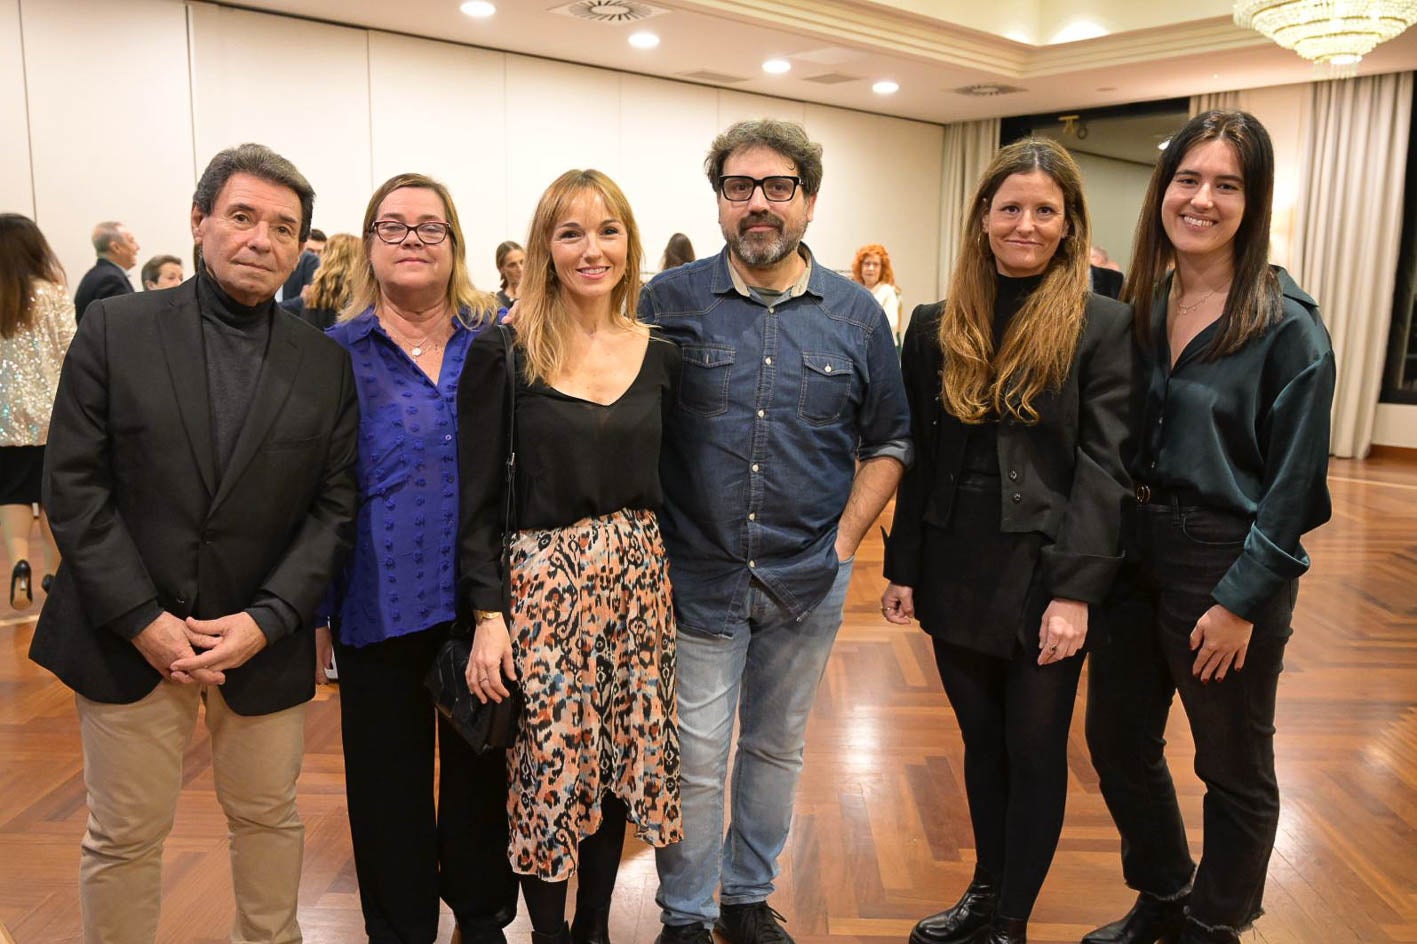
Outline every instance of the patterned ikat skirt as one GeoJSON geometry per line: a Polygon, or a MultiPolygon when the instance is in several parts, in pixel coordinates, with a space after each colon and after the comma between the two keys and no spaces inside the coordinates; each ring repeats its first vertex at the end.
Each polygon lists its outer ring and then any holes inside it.
{"type": "Polygon", "coordinates": [[[576,872],[579,841],[599,830],[602,795],[609,791],[626,802],[637,837],[657,848],[682,839],[675,676],[675,628],[667,561],[657,520],[650,510],[622,510],[559,529],[520,531],[511,549],[513,641],[516,667],[527,705],[510,759],[509,857],[515,871],[559,882],[576,872]]]}

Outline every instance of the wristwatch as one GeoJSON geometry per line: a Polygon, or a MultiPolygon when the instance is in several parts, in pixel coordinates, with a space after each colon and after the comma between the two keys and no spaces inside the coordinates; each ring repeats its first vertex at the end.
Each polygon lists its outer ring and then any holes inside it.
{"type": "Polygon", "coordinates": [[[474,610],[474,615],[475,623],[478,624],[491,619],[503,617],[501,611],[474,610]]]}

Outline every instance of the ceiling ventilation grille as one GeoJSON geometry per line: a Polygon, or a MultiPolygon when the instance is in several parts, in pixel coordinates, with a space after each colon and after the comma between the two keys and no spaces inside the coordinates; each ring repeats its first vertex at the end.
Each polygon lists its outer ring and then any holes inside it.
{"type": "Polygon", "coordinates": [[[1022,88],[998,83],[980,83],[952,89],[955,94],[974,97],[988,97],[1007,94],[1011,94],[1026,91],[1022,88]]]}
{"type": "Polygon", "coordinates": [[[853,75],[836,72],[830,72],[812,76],[805,77],[805,81],[826,85],[836,85],[860,80],[860,76],[853,75]]]}
{"type": "Polygon", "coordinates": [[[747,77],[731,75],[707,70],[698,70],[694,71],[678,73],[678,77],[693,81],[714,84],[730,84],[748,81],[747,77]]]}
{"type": "Polygon", "coordinates": [[[573,2],[552,8],[550,12],[582,20],[599,23],[616,24],[639,22],[669,12],[663,9],[635,0],[575,0],[573,2]]]}

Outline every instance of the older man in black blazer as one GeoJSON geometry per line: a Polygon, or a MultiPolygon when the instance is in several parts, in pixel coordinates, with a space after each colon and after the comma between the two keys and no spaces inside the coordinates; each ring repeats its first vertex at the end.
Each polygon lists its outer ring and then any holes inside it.
{"type": "Polygon", "coordinates": [[[97,262],[81,279],[75,291],[75,319],[80,322],[89,305],[96,300],[132,293],[134,289],[125,272],[136,265],[140,247],[135,237],[121,222],[107,221],[96,225],[92,234],[92,243],[97,254],[97,262]]]}
{"type": "Polygon", "coordinates": [[[260,145],[243,145],[217,154],[196,187],[192,232],[205,260],[197,276],[173,290],[99,300],[81,323],[61,376],[46,458],[44,498],[63,557],[29,654],[76,691],[90,813],[81,856],[81,899],[86,941],[151,944],[158,925],[162,844],[172,824],[182,777],[183,752],[204,702],[218,798],[228,818],[237,912],[233,941],[297,942],[296,901],[304,833],[294,803],[302,753],[304,706],[313,694],[314,652],[310,616],[352,540],[358,407],[349,358],[340,346],[295,320],[276,315],[272,296],[294,267],[311,220],[313,189],[289,162],[260,145]]]}

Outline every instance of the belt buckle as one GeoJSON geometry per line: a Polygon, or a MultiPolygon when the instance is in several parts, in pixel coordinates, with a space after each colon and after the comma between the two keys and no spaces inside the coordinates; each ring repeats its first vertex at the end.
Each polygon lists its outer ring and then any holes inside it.
{"type": "Polygon", "coordinates": [[[1143,484],[1136,484],[1134,491],[1134,495],[1138,503],[1145,504],[1150,502],[1152,493],[1149,485],[1143,484]]]}

